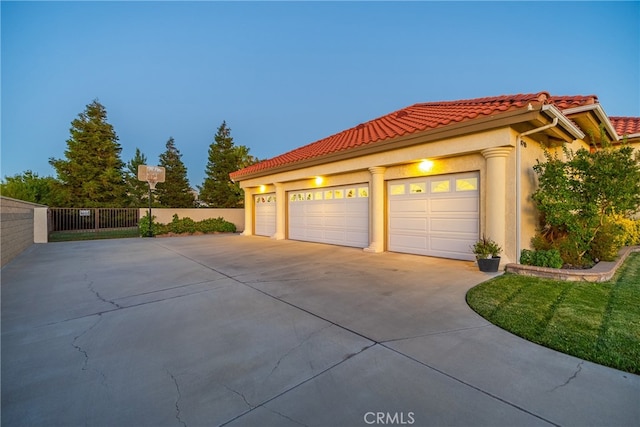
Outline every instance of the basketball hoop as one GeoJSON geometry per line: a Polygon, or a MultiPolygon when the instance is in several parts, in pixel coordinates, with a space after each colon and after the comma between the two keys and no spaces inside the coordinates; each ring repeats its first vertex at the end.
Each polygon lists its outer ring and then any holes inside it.
{"type": "Polygon", "coordinates": [[[138,180],[147,182],[149,187],[149,211],[148,209],[149,222],[148,237],[153,237],[152,226],[152,222],[153,218],[151,213],[152,207],[152,190],[155,190],[157,182],[165,182],[165,167],[154,166],[140,165],[138,167],[138,180]]]}
{"type": "Polygon", "coordinates": [[[138,179],[141,181],[146,181],[149,185],[149,189],[154,190],[157,183],[161,183],[165,181],[165,167],[154,166],[140,165],[138,167],[138,179]]]}

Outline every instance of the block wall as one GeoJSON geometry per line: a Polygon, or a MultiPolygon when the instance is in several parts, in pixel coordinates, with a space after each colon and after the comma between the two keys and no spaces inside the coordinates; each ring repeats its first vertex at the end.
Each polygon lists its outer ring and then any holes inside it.
{"type": "Polygon", "coordinates": [[[1,255],[0,253],[1,266],[3,266],[34,243],[34,210],[42,205],[40,205],[0,196],[0,241],[1,255]]]}

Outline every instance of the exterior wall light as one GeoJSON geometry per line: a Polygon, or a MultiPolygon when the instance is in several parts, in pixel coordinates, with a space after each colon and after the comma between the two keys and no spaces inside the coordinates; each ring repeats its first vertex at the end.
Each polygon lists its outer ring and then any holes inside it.
{"type": "Polygon", "coordinates": [[[431,171],[433,167],[433,161],[427,160],[422,160],[419,164],[419,170],[426,173],[431,171]]]}
{"type": "Polygon", "coordinates": [[[264,193],[266,189],[266,186],[264,185],[260,185],[259,189],[260,193],[264,193]]]}
{"type": "Polygon", "coordinates": [[[323,178],[321,176],[317,176],[315,179],[315,184],[319,186],[323,183],[323,178]]]}

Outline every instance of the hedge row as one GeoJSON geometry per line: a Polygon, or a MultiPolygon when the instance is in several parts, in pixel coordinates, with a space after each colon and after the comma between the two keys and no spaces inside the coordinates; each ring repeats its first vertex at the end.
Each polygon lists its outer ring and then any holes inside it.
{"type": "MultiPolygon", "coordinates": [[[[174,213],[172,221],[168,224],[162,224],[152,221],[152,236],[172,233],[179,234],[192,234],[198,232],[204,233],[229,232],[236,232],[236,226],[232,223],[225,220],[221,217],[202,220],[197,222],[187,217],[181,219],[174,213]]],[[[140,236],[149,236],[149,219],[148,215],[141,218],[138,225],[140,236]]],[[[157,218],[153,216],[154,221],[157,218]]]]}

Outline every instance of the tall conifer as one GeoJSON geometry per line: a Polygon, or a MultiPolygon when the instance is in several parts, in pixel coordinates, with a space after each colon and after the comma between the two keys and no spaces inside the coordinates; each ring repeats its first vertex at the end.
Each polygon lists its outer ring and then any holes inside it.
{"type": "Polygon", "coordinates": [[[123,168],[124,164],[120,157],[122,149],[112,125],[107,122],[107,113],[105,108],[95,99],[71,124],[70,137],[67,141],[67,149],[65,153],[65,159],[50,158],[49,162],[55,169],[63,191],[67,198],[66,204],[71,207],[121,207],[127,205],[126,188],[123,175],[123,168]]]}
{"type": "Polygon", "coordinates": [[[156,184],[156,196],[161,206],[165,207],[180,208],[192,208],[194,205],[194,197],[187,176],[187,169],[181,159],[182,156],[177,148],[176,149],[174,138],[170,137],[166,144],[166,151],[159,155],[159,165],[165,168],[165,182],[156,184]]]}
{"type": "Polygon", "coordinates": [[[243,207],[244,203],[244,194],[238,183],[234,183],[229,177],[230,173],[255,163],[257,159],[250,155],[247,146],[235,146],[231,134],[231,130],[224,120],[218,129],[213,141],[209,147],[205,178],[202,186],[199,186],[200,192],[200,199],[212,207],[223,208],[243,207]]]}

